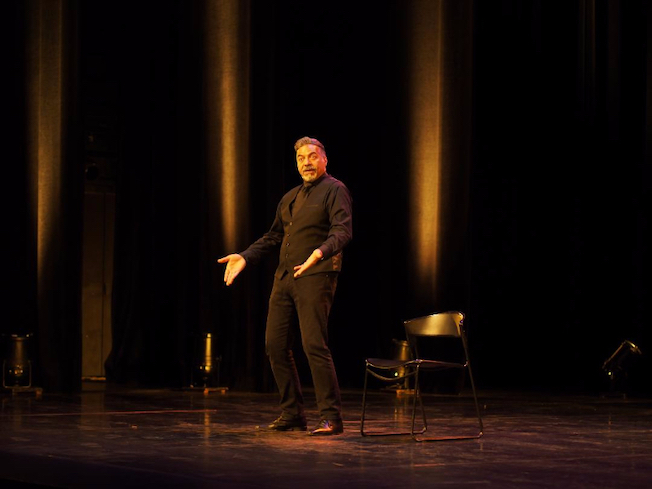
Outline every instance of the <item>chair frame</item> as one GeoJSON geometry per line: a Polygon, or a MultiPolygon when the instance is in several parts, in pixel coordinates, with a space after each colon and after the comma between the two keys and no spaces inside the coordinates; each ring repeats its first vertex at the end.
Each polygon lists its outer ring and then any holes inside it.
{"type": "Polygon", "coordinates": [[[362,436],[386,436],[409,435],[417,442],[479,439],[483,434],[483,424],[469,358],[467,341],[464,326],[464,314],[457,311],[437,313],[404,321],[404,325],[407,337],[414,359],[409,361],[371,358],[365,359],[365,374],[360,431],[362,436]],[[468,371],[478,423],[478,432],[472,435],[425,437],[421,436],[428,430],[427,419],[419,384],[419,375],[422,368],[427,370],[464,369],[468,371]],[[364,427],[366,410],[368,381],[369,375],[391,384],[414,376],[414,389],[411,419],[411,428],[409,432],[365,432],[364,427]],[[464,363],[456,363],[425,359],[420,358],[417,346],[416,338],[421,336],[436,337],[458,337],[461,341],[464,354],[464,363]],[[415,432],[417,402],[419,403],[423,422],[423,428],[415,432]],[[390,375],[404,368],[404,375],[390,375]]]}

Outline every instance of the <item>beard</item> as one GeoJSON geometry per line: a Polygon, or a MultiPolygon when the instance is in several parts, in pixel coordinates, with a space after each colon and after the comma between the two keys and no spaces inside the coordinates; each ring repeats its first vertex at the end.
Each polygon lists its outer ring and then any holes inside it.
{"type": "Polygon", "coordinates": [[[305,173],[301,173],[301,176],[304,182],[312,183],[313,182],[318,178],[319,174],[319,172],[317,168],[313,168],[311,172],[305,173]]]}

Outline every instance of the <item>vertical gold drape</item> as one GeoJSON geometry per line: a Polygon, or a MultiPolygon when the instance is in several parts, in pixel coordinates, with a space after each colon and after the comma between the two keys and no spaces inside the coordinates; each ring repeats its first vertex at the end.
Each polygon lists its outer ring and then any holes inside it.
{"type": "Polygon", "coordinates": [[[80,341],[80,269],[78,261],[81,239],[82,167],[79,160],[76,108],[76,40],[78,3],[74,0],[28,0],[26,4],[25,63],[26,125],[26,156],[30,185],[30,221],[35,242],[38,358],[37,363],[41,369],[43,385],[51,390],[76,390],[80,382],[78,353],[80,341]]]}
{"type": "Polygon", "coordinates": [[[46,1],[30,0],[29,33],[27,41],[27,132],[28,136],[27,155],[31,171],[32,209],[34,213],[32,222],[36,223],[37,247],[37,267],[39,289],[43,288],[43,280],[56,240],[57,227],[61,214],[61,178],[63,159],[65,128],[62,123],[65,114],[64,67],[66,62],[64,49],[64,15],[65,1],[46,1]]]}
{"type": "Polygon", "coordinates": [[[419,302],[446,308],[445,297],[452,283],[460,284],[460,270],[450,264],[463,262],[459,254],[464,252],[468,199],[468,168],[470,163],[471,107],[471,48],[472,16],[471,2],[466,0],[413,0],[410,4],[408,63],[408,101],[409,214],[411,275],[410,280],[420,296],[427,299],[419,302]]]}
{"type": "Polygon", "coordinates": [[[437,275],[439,232],[441,154],[442,150],[442,95],[444,75],[442,61],[443,40],[442,35],[442,22],[443,0],[429,1],[413,1],[411,24],[413,28],[410,33],[409,84],[409,203],[410,234],[413,238],[410,244],[416,273],[417,286],[422,290],[437,275]]]}
{"type": "Polygon", "coordinates": [[[236,251],[245,238],[244,230],[248,220],[249,140],[249,121],[250,5],[248,0],[206,0],[205,5],[205,49],[204,70],[206,155],[210,208],[219,209],[217,219],[221,230],[217,245],[223,253],[236,251]]]}

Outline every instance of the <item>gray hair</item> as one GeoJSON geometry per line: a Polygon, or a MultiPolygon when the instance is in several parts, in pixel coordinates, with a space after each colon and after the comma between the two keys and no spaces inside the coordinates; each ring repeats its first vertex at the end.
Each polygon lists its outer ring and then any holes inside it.
{"type": "Polygon", "coordinates": [[[320,147],[325,157],[326,154],[325,147],[320,141],[315,138],[307,137],[303,137],[295,142],[294,147],[295,152],[299,150],[303,146],[310,144],[320,147]]]}

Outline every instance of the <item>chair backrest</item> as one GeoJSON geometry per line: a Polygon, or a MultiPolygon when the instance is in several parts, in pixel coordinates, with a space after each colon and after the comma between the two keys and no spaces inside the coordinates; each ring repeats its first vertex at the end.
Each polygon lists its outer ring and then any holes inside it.
{"type": "Polygon", "coordinates": [[[463,327],[464,314],[456,311],[437,313],[405,321],[404,325],[409,345],[415,358],[431,358],[438,357],[443,360],[451,361],[459,355],[455,352],[461,343],[462,350],[460,354],[468,359],[468,354],[463,327]],[[445,342],[444,344],[438,343],[429,343],[432,341],[445,342]],[[453,340],[437,339],[433,338],[452,338],[453,340]],[[436,348],[437,353],[432,349],[436,345],[440,345],[436,348]],[[452,340],[454,343],[445,343],[452,340]],[[442,359],[442,354],[447,357],[442,359]],[[420,351],[425,347],[426,351],[420,351]]]}
{"type": "Polygon", "coordinates": [[[461,337],[464,314],[460,312],[455,311],[451,312],[438,313],[409,320],[403,322],[408,336],[444,336],[461,337]]]}

